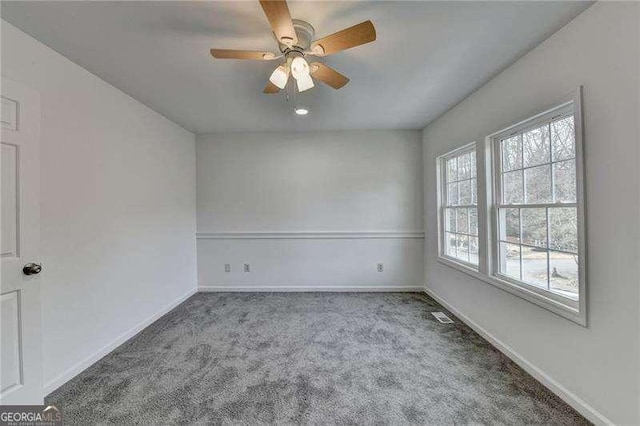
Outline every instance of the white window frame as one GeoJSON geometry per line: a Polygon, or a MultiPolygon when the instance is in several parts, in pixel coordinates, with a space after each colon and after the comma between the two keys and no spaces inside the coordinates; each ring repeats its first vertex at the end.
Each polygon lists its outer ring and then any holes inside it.
{"type": "MultiPolygon", "coordinates": [[[[480,209],[479,202],[480,194],[478,190],[479,186],[478,154],[476,142],[472,142],[438,157],[436,169],[437,171],[437,183],[438,187],[437,196],[438,214],[437,212],[438,226],[438,259],[443,262],[474,271],[479,271],[479,266],[461,259],[447,255],[445,243],[446,229],[445,223],[446,217],[445,210],[449,207],[446,202],[448,196],[446,186],[448,183],[446,176],[446,161],[472,151],[475,151],[476,165],[475,164],[476,174],[476,205],[457,205],[452,207],[459,208],[475,208],[478,213],[477,222],[479,243],[478,246],[480,253],[482,245],[480,238],[480,209]]],[[[482,262],[479,252],[479,265],[482,262]]]]}
{"type": "MultiPolygon", "coordinates": [[[[444,251],[444,224],[442,184],[443,180],[443,170],[441,158],[455,153],[456,151],[438,157],[436,165],[437,174],[438,258],[439,262],[506,291],[583,326],[587,327],[587,299],[588,295],[586,266],[587,262],[585,195],[583,124],[582,103],[582,86],[562,98],[552,107],[540,113],[485,137],[484,144],[476,144],[476,163],[479,252],[479,263],[478,268],[443,255],[444,251]],[[578,255],[580,260],[578,265],[579,297],[577,301],[509,278],[499,273],[498,242],[498,215],[497,200],[493,194],[498,194],[496,186],[501,168],[496,162],[495,141],[501,137],[535,125],[557,115],[566,108],[573,108],[576,157],[576,203],[565,204],[577,207],[578,255]]],[[[463,150],[473,144],[468,144],[458,149],[463,150]]],[[[518,207],[531,207],[530,204],[518,207]]]]}

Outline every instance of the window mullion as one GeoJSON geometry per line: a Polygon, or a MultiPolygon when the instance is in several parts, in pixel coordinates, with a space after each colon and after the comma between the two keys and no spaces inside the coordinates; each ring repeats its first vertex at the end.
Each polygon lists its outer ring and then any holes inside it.
{"type": "MultiPolygon", "coordinates": [[[[458,254],[458,241],[457,226],[456,229],[456,233],[453,234],[454,238],[455,255],[453,255],[457,258],[459,257],[458,254]]],[[[456,223],[457,221],[457,211],[456,213],[456,223]]]]}
{"type": "Polygon", "coordinates": [[[441,230],[440,235],[440,247],[439,252],[446,255],[446,235],[447,231],[446,224],[446,208],[442,205],[438,208],[440,208],[440,221],[439,225],[441,230]]]}
{"type": "Polygon", "coordinates": [[[468,262],[471,262],[471,235],[470,218],[470,209],[469,207],[465,207],[467,216],[467,233],[466,231],[467,237],[467,246],[468,244],[467,251],[467,258],[468,262]]]}
{"type": "Polygon", "coordinates": [[[550,266],[550,247],[551,249],[550,240],[550,229],[549,214],[549,210],[548,206],[545,210],[546,216],[546,226],[547,254],[547,290],[550,290],[550,273],[551,275],[550,266]]]}
{"type": "Polygon", "coordinates": [[[518,237],[519,249],[519,278],[522,282],[523,278],[523,272],[522,251],[523,236],[522,227],[522,209],[520,208],[518,209],[519,221],[518,223],[519,227],[519,233],[518,237]]]}
{"type": "Polygon", "coordinates": [[[573,208],[577,207],[577,203],[532,203],[530,204],[524,203],[522,204],[498,204],[497,207],[502,208],[573,208]]]}
{"type": "Polygon", "coordinates": [[[490,270],[488,272],[494,274],[500,270],[500,256],[501,248],[498,241],[500,232],[499,223],[500,212],[497,206],[503,202],[503,198],[502,194],[504,186],[503,176],[502,171],[503,161],[502,142],[497,138],[492,144],[491,148],[496,155],[491,157],[492,163],[492,172],[491,187],[494,191],[492,194],[492,202],[491,211],[489,212],[492,225],[491,258],[490,270]],[[496,142],[499,149],[495,149],[496,142]]]}
{"type": "Polygon", "coordinates": [[[556,201],[555,186],[554,178],[553,155],[552,137],[551,130],[551,122],[548,123],[549,135],[549,157],[550,179],[550,192],[552,196],[552,200],[555,204],[556,201]]]}
{"type": "Polygon", "coordinates": [[[526,194],[526,174],[524,171],[524,153],[523,134],[521,133],[518,137],[518,141],[520,148],[520,163],[522,170],[522,199],[523,203],[525,203],[527,199],[526,194]]]}

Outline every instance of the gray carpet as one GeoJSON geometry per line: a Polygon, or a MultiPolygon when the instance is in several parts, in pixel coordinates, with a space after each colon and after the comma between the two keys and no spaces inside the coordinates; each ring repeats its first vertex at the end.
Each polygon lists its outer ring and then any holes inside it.
{"type": "Polygon", "coordinates": [[[194,424],[407,424],[496,423],[519,424],[585,424],[587,421],[461,322],[440,325],[429,313],[444,309],[424,294],[410,293],[198,293],[46,398],[46,402],[61,408],[67,424],[194,424]]]}

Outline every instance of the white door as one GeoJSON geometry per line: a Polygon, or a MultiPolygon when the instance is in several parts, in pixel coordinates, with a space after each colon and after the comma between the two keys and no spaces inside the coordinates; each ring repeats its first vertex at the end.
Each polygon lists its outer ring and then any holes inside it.
{"type": "Polygon", "coordinates": [[[0,89],[1,101],[1,161],[0,172],[1,194],[1,232],[0,330],[0,404],[43,404],[41,315],[39,260],[39,203],[40,169],[39,165],[40,115],[40,98],[38,92],[17,83],[3,79],[0,89]]]}

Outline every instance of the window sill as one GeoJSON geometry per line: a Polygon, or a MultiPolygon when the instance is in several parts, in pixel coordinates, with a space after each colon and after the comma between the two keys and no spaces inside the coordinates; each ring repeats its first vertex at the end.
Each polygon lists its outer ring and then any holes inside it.
{"type": "Polygon", "coordinates": [[[444,264],[453,268],[463,271],[463,272],[472,274],[472,276],[480,275],[480,274],[477,268],[472,266],[472,265],[457,261],[452,258],[440,255],[439,255],[437,259],[440,263],[444,264]]]}
{"type": "Polygon", "coordinates": [[[438,256],[437,259],[439,263],[462,272],[472,277],[501,289],[560,316],[585,327],[587,326],[586,315],[575,308],[567,305],[521,286],[493,276],[486,275],[471,267],[442,256],[438,256]]]}

